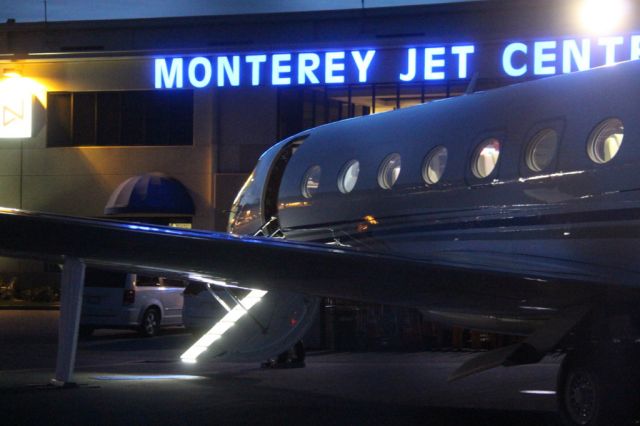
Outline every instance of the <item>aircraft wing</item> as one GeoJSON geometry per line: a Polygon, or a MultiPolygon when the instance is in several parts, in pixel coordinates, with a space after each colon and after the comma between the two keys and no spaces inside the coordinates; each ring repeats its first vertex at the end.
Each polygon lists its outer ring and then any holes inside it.
{"type": "MultiPolygon", "coordinates": [[[[2,208],[0,212],[0,254],[59,262],[69,258],[79,259],[90,265],[104,266],[131,271],[155,271],[180,275],[193,279],[212,280],[246,288],[295,292],[318,296],[333,297],[414,307],[428,313],[443,310],[460,313],[459,319],[470,313],[485,315],[488,321],[504,318],[502,325],[521,321],[532,329],[519,328],[519,333],[529,334],[534,332],[536,320],[549,320],[553,332],[556,328],[554,321],[563,321],[562,333],[549,332],[549,327],[537,330],[525,341],[487,357],[465,363],[451,377],[458,378],[499,365],[536,362],[574,325],[584,316],[590,299],[594,298],[593,285],[569,279],[552,279],[522,275],[511,270],[504,272],[442,265],[437,263],[339,247],[260,237],[243,237],[220,233],[46,214],[2,208]],[[575,305],[579,310],[578,314],[572,314],[575,305]]],[[[63,347],[70,346],[74,338],[67,338],[63,347]]],[[[58,376],[67,377],[61,366],[61,372],[58,376]]]]}
{"type": "Polygon", "coordinates": [[[190,277],[216,280],[246,288],[293,291],[307,294],[434,309],[453,307],[463,313],[491,309],[496,312],[517,309],[517,305],[534,297],[547,297],[557,303],[574,304],[566,299],[566,295],[584,294],[583,284],[567,279],[548,279],[540,277],[520,276],[514,271],[499,272],[453,266],[377,253],[363,252],[348,248],[259,237],[243,237],[220,233],[37,213],[3,208],[0,212],[0,254],[60,262],[66,257],[75,257],[91,265],[102,265],[130,271],[163,271],[190,277]]]}

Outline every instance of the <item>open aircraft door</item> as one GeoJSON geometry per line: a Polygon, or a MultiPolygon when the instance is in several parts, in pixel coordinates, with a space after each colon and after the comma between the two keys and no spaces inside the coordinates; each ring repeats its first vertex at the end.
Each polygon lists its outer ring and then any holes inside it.
{"type": "MultiPolygon", "coordinates": [[[[194,362],[206,351],[205,359],[257,361],[273,358],[293,347],[309,329],[318,310],[320,299],[292,292],[251,290],[251,283],[239,283],[245,289],[229,289],[216,282],[205,280],[208,290],[218,303],[218,308],[213,316],[214,324],[198,341],[180,357],[184,362],[194,362]]],[[[283,238],[278,219],[278,191],[287,164],[299,146],[304,142],[305,136],[298,136],[278,143],[261,156],[258,163],[234,201],[230,216],[228,229],[230,233],[278,238],[283,238]]],[[[246,268],[252,268],[249,262],[246,268]]]]}

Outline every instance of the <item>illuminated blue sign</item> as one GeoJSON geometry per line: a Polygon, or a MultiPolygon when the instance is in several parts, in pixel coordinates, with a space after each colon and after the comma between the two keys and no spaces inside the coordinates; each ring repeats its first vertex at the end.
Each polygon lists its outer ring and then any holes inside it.
{"type": "Polygon", "coordinates": [[[154,84],[157,89],[260,86],[326,85],[388,82],[421,82],[468,79],[476,71],[484,78],[499,75],[515,78],[533,76],[544,76],[583,70],[602,65],[609,65],[622,60],[640,59],[640,35],[612,36],[596,38],[546,39],[531,41],[514,41],[502,46],[491,45],[457,44],[399,49],[388,48],[380,49],[334,50],[319,52],[288,52],[198,56],[161,57],[154,60],[154,84]]]}
{"type": "Polygon", "coordinates": [[[502,70],[507,76],[518,77],[529,75],[542,76],[586,70],[596,66],[611,65],[619,61],[640,59],[640,35],[633,35],[628,37],[620,36],[612,36],[588,39],[541,40],[529,43],[515,42],[509,44],[502,50],[502,70]]]}
{"type": "MultiPolygon", "coordinates": [[[[254,86],[263,85],[280,86],[326,84],[365,83],[371,81],[371,76],[378,54],[376,49],[363,50],[289,53],[181,57],[155,58],[155,88],[166,89],[190,87],[196,88],[250,85],[254,86]]],[[[419,49],[408,49],[405,53],[405,69],[398,72],[395,78],[402,81],[441,80],[448,78],[465,79],[469,74],[470,55],[476,50],[472,44],[448,47],[431,47],[419,49]],[[456,65],[452,77],[446,74],[452,60],[456,65]],[[421,65],[418,71],[418,58],[421,65]]]]}
{"type": "Polygon", "coordinates": [[[243,78],[247,78],[247,83],[254,86],[265,84],[277,86],[316,84],[337,84],[346,82],[348,74],[355,73],[357,81],[361,83],[367,82],[370,68],[377,50],[332,51],[321,53],[289,53],[221,56],[209,57],[200,56],[189,58],[176,57],[172,58],[159,58],[155,60],[155,88],[182,88],[188,85],[197,88],[212,86],[240,86],[243,78]]]}

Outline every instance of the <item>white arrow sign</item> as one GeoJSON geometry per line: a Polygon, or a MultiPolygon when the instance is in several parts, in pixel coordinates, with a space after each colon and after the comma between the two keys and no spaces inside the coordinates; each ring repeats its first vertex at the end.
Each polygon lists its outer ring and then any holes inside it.
{"type": "Polygon", "coordinates": [[[31,137],[32,129],[32,95],[29,91],[21,90],[20,84],[13,84],[10,82],[6,82],[0,86],[0,138],[27,138],[31,137]]]}

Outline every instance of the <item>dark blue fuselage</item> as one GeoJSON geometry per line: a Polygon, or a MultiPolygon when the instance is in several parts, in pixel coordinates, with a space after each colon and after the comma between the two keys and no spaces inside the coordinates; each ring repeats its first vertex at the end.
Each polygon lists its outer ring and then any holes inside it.
{"type": "Polygon", "coordinates": [[[288,238],[309,241],[338,241],[349,245],[474,268],[529,271],[536,276],[575,276],[588,281],[636,286],[640,269],[638,265],[640,245],[640,182],[638,175],[640,160],[640,84],[636,81],[640,71],[640,62],[631,62],[612,67],[527,83],[487,92],[445,100],[377,116],[345,121],[314,129],[286,166],[279,193],[279,221],[288,238]],[[605,164],[594,163],[587,153],[587,142],[593,130],[601,121],[613,117],[620,119],[624,125],[624,139],[616,156],[605,164]],[[560,137],[556,155],[546,170],[535,172],[526,167],[526,145],[539,130],[553,128],[560,137]],[[500,157],[494,173],[483,180],[472,174],[472,156],[477,145],[489,136],[501,140],[500,157]],[[421,175],[423,161],[429,150],[440,145],[447,147],[449,153],[447,166],[440,182],[434,185],[424,184],[421,175]],[[378,187],[377,176],[380,163],[390,152],[402,155],[402,169],[395,187],[387,190],[378,187]],[[341,166],[351,159],[360,161],[360,175],[352,193],[344,194],[337,189],[336,181],[341,166]],[[318,191],[310,200],[301,196],[300,183],[305,170],[312,164],[319,164],[323,170],[318,191]]]}
{"type": "Polygon", "coordinates": [[[595,301],[640,301],[636,289],[640,280],[640,178],[640,83],[640,62],[629,63],[530,82],[490,91],[434,102],[388,113],[347,120],[311,129],[277,144],[262,156],[251,181],[235,202],[230,231],[243,234],[253,233],[274,216],[287,239],[348,246],[382,254],[390,254],[473,271],[484,271],[520,277],[492,289],[471,283],[450,284],[451,298],[431,298],[429,279],[424,282],[424,291],[400,299],[402,304],[412,305],[458,324],[501,331],[525,332],[535,327],[534,321],[565,307],[595,301]],[[610,119],[621,121],[622,143],[614,157],[605,163],[595,162],[588,152],[589,142],[598,126],[610,119]],[[547,128],[558,134],[555,154],[544,170],[533,171],[526,161],[532,139],[547,128]],[[484,178],[478,178],[473,169],[478,146],[490,137],[500,141],[500,152],[495,170],[484,178]],[[424,182],[422,168],[429,153],[437,146],[446,146],[448,154],[446,167],[440,181],[431,185],[424,182]],[[403,163],[396,183],[388,190],[379,185],[380,165],[390,154],[400,154],[403,163]],[[341,191],[338,184],[342,169],[357,159],[360,171],[352,193],[341,191]],[[310,198],[303,189],[309,169],[318,165],[322,171],[310,198]],[[560,284],[564,280],[579,283],[577,287],[560,284]]]}

